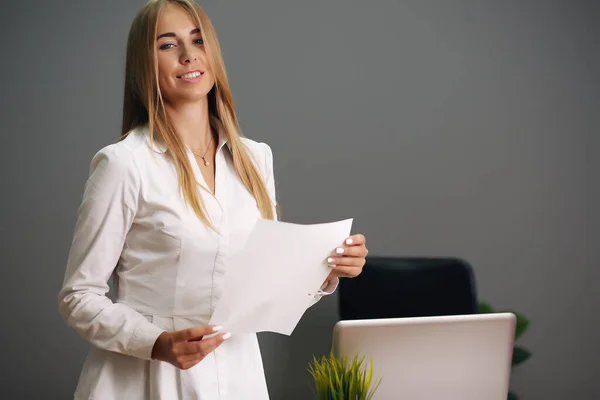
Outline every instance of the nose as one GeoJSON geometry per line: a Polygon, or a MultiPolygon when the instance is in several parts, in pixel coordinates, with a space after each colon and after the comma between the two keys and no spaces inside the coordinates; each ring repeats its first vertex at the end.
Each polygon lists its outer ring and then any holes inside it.
{"type": "Polygon", "coordinates": [[[198,58],[196,54],[191,51],[186,47],[182,47],[182,52],[180,58],[180,62],[186,64],[198,61],[198,58]]]}
{"type": "Polygon", "coordinates": [[[193,55],[189,54],[184,54],[181,59],[181,62],[185,64],[197,61],[197,57],[193,55]]]}

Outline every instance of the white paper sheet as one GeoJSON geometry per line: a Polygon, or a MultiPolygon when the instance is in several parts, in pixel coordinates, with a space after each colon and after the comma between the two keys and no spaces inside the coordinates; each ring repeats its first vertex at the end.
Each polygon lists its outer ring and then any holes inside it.
{"type": "Polygon", "coordinates": [[[232,334],[268,331],[290,335],[331,271],[326,261],[350,234],[352,219],[341,221],[321,224],[303,225],[267,220],[259,220],[250,234],[245,238],[246,242],[243,247],[228,259],[221,295],[209,324],[219,325],[232,334]]]}

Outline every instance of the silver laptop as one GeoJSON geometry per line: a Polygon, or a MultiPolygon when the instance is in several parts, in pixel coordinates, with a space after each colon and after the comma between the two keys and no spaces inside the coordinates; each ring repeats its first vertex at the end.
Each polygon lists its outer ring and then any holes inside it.
{"type": "Polygon", "coordinates": [[[346,355],[350,360],[356,355],[365,358],[364,362],[367,366],[372,357],[373,363],[374,380],[381,377],[381,383],[371,400],[506,400],[508,395],[516,319],[513,313],[498,313],[452,316],[338,321],[334,328],[333,341],[333,353],[339,357],[346,355]]]}

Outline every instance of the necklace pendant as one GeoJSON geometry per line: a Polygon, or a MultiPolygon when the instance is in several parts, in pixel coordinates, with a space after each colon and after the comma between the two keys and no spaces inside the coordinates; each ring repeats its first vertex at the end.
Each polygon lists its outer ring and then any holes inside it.
{"type": "Polygon", "coordinates": [[[202,158],[204,162],[205,167],[206,166],[209,166],[210,164],[210,162],[206,160],[207,159],[203,156],[202,158]]]}

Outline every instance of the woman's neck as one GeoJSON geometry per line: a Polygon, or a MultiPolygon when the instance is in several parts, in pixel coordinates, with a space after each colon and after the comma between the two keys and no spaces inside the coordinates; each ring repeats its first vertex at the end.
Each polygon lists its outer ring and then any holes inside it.
{"type": "Polygon", "coordinates": [[[207,100],[206,96],[203,101],[195,103],[178,104],[177,107],[173,107],[167,106],[167,111],[176,131],[180,136],[185,144],[194,151],[204,151],[209,143],[211,132],[207,100]]]}

